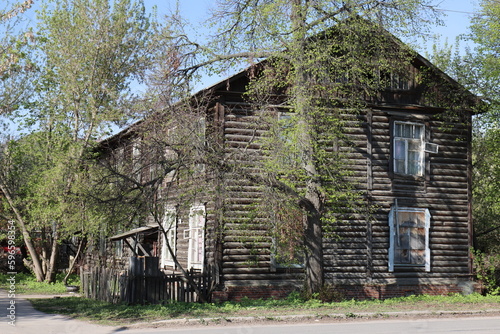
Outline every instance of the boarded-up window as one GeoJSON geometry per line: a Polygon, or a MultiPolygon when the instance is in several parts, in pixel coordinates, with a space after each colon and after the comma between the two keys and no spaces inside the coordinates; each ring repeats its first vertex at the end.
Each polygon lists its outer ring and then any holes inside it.
{"type": "Polygon", "coordinates": [[[175,256],[176,252],[176,234],[177,216],[175,208],[169,208],[165,210],[165,215],[163,221],[163,228],[165,233],[162,237],[162,266],[174,266],[174,262],[173,255],[175,256]],[[169,245],[174,255],[167,249],[169,245]]]}
{"type": "Polygon", "coordinates": [[[412,208],[407,208],[394,206],[391,210],[389,217],[390,233],[389,266],[389,270],[393,271],[395,267],[425,267],[426,271],[430,271],[429,226],[430,228],[430,214],[428,209],[412,208]]]}
{"type": "Polygon", "coordinates": [[[394,150],[393,155],[394,171],[395,173],[418,176],[422,176],[424,169],[424,125],[416,123],[402,122],[394,122],[393,147],[394,150]]]}
{"type": "Polygon", "coordinates": [[[204,255],[204,240],[205,218],[205,205],[200,205],[191,207],[190,211],[189,220],[189,238],[188,261],[188,268],[203,269],[204,255]]]}

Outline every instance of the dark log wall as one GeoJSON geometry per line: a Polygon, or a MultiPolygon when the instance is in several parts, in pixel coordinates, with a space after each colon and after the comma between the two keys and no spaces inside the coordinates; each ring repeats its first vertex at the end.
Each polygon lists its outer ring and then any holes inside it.
{"type": "MultiPolygon", "coordinates": [[[[341,144],[336,148],[344,153],[358,190],[363,194],[368,209],[353,213],[342,220],[337,228],[338,238],[324,240],[325,277],[328,283],[348,285],[381,284],[447,284],[470,273],[469,247],[471,243],[470,190],[470,113],[454,118],[443,113],[446,108],[437,108],[438,85],[431,87],[434,94],[424,95],[425,88],[412,79],[408,86],[410,90],[394,90],[381,93],[376,100],[369,101],[367,108],[358,115],[344,114],[345,132],[351,144],[341,144]],[[389,272],[388,263],[389,235],[388,215],[395,200],[402,206],[430,209],[431,218],[430,233],[431,269],[428,273],[420,268],[389,272]],[[398,177],[392,172],[391,141],[392,124],[398,119],[425,124],[427,141],[439,145],[439,153],[426,153],[425,177],[412,179],[398,177]]],[[[209,145],[218,145],[222,169],[208,168],[201,182],[205,188],[194,201],[183,196],[191,186],[179,179],[172,181],[169,193],[169,204],[177,207],[177,256],[182,265],[187,268],[188,239],[184,237],[184,231],[189,229],[189,206],[196,204],[206,204],[205,262],[219,267],[224,286],[273,286],[290,284],[301,286],[301,270],[273,268],[271,258],[271,239],[268,234],[269,220],[255,206],[261,199],[262,190],[255,178],[259,176],[258,162],[263,153],[255,140],[266,133],[266,125],[261,111],[255,111],[243,96],[248,79],[242,74],[215,87],[211,90],[215,101],[208,110],[207,120],[209,145]]],[[[408,71],[416,76],[418,68],[412,68],[408,71]]],[[[129,148],[124,155],[131,156],[129,148]]]]}
{"type": "Polygon", "coordinates": [[[271,240],[267,232],[269,228],[269,220],[259,212],[256,205],[261,199],[262,188],[254,178],[259,176],[258,162],[262,157],[260,147],[256,140],[266,132],[266,126],[261,113],[253,111],[250,105],[242,100],[240,93],[227,92],[223,95],[225,100],[224,107],[225,112],[224,123],[224,159],[229,165],[228,171],[224,176],[225,195],[224,200],[224,222],[223,245],[221,264],[224,282],[230,285],[261,285],[288,283],[296,278],[296,273],[273,271],[271,265],[271,240]]]}
{"type": "MultiPolygon", "coordinates": [[[[446,116],[425,112],[405,111],[403,107],[397,111],[377,109],[368,111],[362,123],[366,136],[365,147],[356,145],[349,156],[356,172],[357,179],[366,178],[365,188],[369,201],[377,207],[374,213],[365,216],[357,214],[353,219],[346,221],[339,231],[340,241],[325,241],[326,276],[337,283],[349,284],[362,283],[408,283],[417,284],[437,282],[455,281],[469,274],[470,218],[469,205],[470,198],[468,177],[470,168],[470,161],[468,156],[469,128],[470,120],[442,121],[438,119],[446,116]],[[430,239],[431,263],[431,272],[426,272],[422,269],[397,270],[392,274],[388,269],[389,229],[388,214],[396,198],[399,206],[421,208],[429,208],[431,216],[430,239]],[[439,153],[426,153],[426,176],[419,180],[409,180],[397,177],[391,171],[391,122],[395,119],[424,123],[428,129],[430,142],[439,144],[439,153]]],[[[359,139],[359,133],[363,128],[349,128],[345,129],[354,138],[359,139]]]]}
{"type": "MultiPolygon", "coordinates": [[[[453,116],[442,113],[444,109],[433,107],[414,106],[422,96],[408,92],[399,99],[399,93],[392,92],[391,98],[384,97],[393,107],[373,106],[360,115],[343,115],[346,122],[345,132],[353,145],[337,148],[345,153],[350,167],[355,172],[352,179],[358,183],[358,189],[366,195],[366,203],[377,206],[374,212],[358,212],[343,220],[338,229],[339,239],[324,240],[325,275],[328,282],[338,284],[442,284],[453,283],[469,274],[470,218],[469,204],[470,200],[469,176],[470,170],[469,144],[470,138],[470,116],[453,116]],[[421,268],[401,269],[389,273],[388,264],[389,234],[388,214],[397,197],[400,206],[430,209],[431,218],[430,236],[431,270],[427,272],[421,268]],[[391,170],[391,127],[394,120],[404,120],[425,124],[427,141],[439,145],[439,153],[426,153],[425,177],[416,180],[399,178],[391,170]]],[[[225,186],[223,250],[221,264],[224,282],[228,285],[264,285],[276,283],[299,282],[299,271],[274,269],[271,265],[270,241],[265,232],[267,221],[255,214],[255,202],[259,200],[260,188],[248,178],[243,177],[237,173],[224,175],[225,186]]],[[[245,166],[251,172],[252,158],[259,159],[259,146],[254,143],[256,138],[265,132],[259,113],[253,112],[237,91],[219,91],[225,115],[222,125],[224,130],[225,154],[237,165],[245,166]]]]}

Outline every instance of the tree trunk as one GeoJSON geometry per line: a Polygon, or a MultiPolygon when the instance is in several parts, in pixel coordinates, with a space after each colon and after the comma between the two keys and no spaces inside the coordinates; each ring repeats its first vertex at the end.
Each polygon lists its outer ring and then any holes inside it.
{"type": "Polygon", "coordinates": [[[319,174],[317,170],[313,141],[314,133],[311,98],[308,90],[309,78],[306,47],[306,23],[305,19],[308,3],[301,0],[293,0],[291,17],[294,34],[293,39],[292,62],[295,73],[293,92],[295,100],[295,108],[300,136],[298,143],[302,166],[305,172],[307,179],[305,200],[300,204],[307,212],[304,240],[306,252],[305,266],[306,282],[306,288],[309,293],[318,292],[323,284],[323,261],[322,238],[322,225],[321,216],[324,202],[322,194],[319,174]]]}
{"type": "Polygon", "coordinates": [[[45,281],[49,283],[51,283],[55,281],[56,270],[57,268],[57,264],[56,264],[58,256],[59,250],[58,238],[57,233],[58,232],[54,231],[54,235],[52,239],[52,243],[50,251],[50,256],[47,265],[47,267],[45,275],[45,281]]]}
{"type": "Polygon", "coordinates": [[[24,242],[32,259],[33,270],[35,274],[37,281],[39,282],[43,281],[44,277],[44,273],[42,265],[39,257],[30,235],[27,228],[27,225],[24,220],[17,208],[9,192],[5,183],[0,179],[0,189],[7,200],[8,203],[15,215],[23,236],[24,242]]]}
{"type": "Polygon", "coordinates": [[[80,254],[81,254],[84,242],[84,238],[81,238],[77,251],[74,258],[71,262],[69,266],[67,274],[65,276],[62,281],[65,286],[67,285],[67,281],[73,270],[80,254]]]}
{"type": "Polygon", "coordinates": [[[320,211],[318,211],[322,206],[322,202],[320,194],[316,191],[312,191],[306,198],[312,204],[310,208],[307,212],[305,234],[304,240],[306,252],[305,270],[306,278],[305,285],[307,293],[314,293],[319,291],[324,284],[323,271],[323,255],[322,232],[322,224],[320,211]]]}

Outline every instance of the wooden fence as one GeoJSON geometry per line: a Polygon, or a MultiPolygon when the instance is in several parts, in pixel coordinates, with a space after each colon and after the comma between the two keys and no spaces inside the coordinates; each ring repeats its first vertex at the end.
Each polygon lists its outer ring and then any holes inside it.
{"type": "Polygon", "coordinates": [[[81,271],[80,275],[81,277],[81,291],[85,297],[98,300],[114,303],[120,302],[121,280],[120,281],[121,273],[117,269],[111,268],[98,268],[92,268],[86,271],[81,271]]]}
{"type": "Polygon", "coordinates": [[[160,273],[155,275],[137,274],[130,272],[125,273],[111,268],[92,268],[87,271],[81,273],[82,292],[85,297],[113,303],[124,302],[130,304],[149,304],[168,303],[173,301],[190,302],[210,301],[212,291],[214,286],[213,271],[209,269],[205,272],[193,269],[188,272],[187,277],[181,274],[168,274],[160,273]],[[188,283],[190,280],[192,284],[188,283]]]}

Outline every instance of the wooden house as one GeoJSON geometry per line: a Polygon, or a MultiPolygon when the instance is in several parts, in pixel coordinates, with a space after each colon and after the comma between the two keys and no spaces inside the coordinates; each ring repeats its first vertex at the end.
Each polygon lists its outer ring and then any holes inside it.
{"type": "MultiPolygon", "coordinates": [[[[344,133],[349,139],[350,145],[336,148],[345,152],[357,188],[374,208],[368,213],[353,213],[336,227],[337,238],[325,238],[322,242],[325,283],[334,286],[348,297],[367,298],[383,298],[413,294],[442,294],[467,291],[474,288],[470,250],[472,242],[471,195],[471,122],[476,99],[453,80],[419,55],[415,55],[407,68],[407,78],[392,80],[391,85],[380,90],[376,97],[367,98],[361,112],[354,114],[345,111],[344,133]],[[460,97],[460,107],[455,104],[453,117],[450,116],[450,98],[460,97]],[[425,72],[431,80],[418,80],[425,72]]],[[[168,171],[169,176],[162,181],[161,189],[169,188],[161,223],[167,232],[166,237],[160,232],[150,254],[159,257],[160,267],[165,270],[177,270],[179,264],[185,268],[205,269],[209,264],[217,269],[218,285],[212,296],[220,300],[234,300],[243,297],[282,297],[303,285],[303,270],[300,265],[281,266],[273,255],[271,237],[267,236],[265,219],[254,224],[247,218],[255,214],[255,203],[259,201],[262,189],[248,178],[237,177],[235,172],[215,163],[211,166],[200,166],[191,176],[205,189],[190,197],[184,195],[189,189],[181,174],[175,176],[175,167],[168,171]],[[243,237],[247,229],[262,237],[251,241],[243,237]],[[177,264],[166,246],[166,240],[177,259],[177,264]]],[[[262,110],[255,107],[244,97],[252,72],[245,70],[193,96],[200,102],[190,116],[201,132],[204,147],[217,147],[216,151],[224,156],[232,156],[233,167],[239,164],[248,168],[248,161],[238,161],[242,151],[260,154],[255,138],[266,131],[262,121],[262,110]]],[[[117,161],[143,155],[137,144],[143,136],[140,129],[147,121],[141,122],[102,142],[101,146],[109,157],[118,155],[117,161]]],[[[160,124],[164,119],[157,115],[150,118],[150,124],[160,124]]],[[[136,230],[113,237],[116,241],[142,230],[136,230]]],[[[138,222],[136,228],[153,223],[149,218],[138,222]]],[[[146,172],[142,169],[142,177],[148,178],[152,169],[148,167],[146,172]]],[[[169,136],[173,125],[166,127],[165,137],[169,136]]],[[[175,151],[167,149],[165,155],[176,155],[175,151]]],[[[143,229],[156,232],[157,226],[143,229]]]]}

